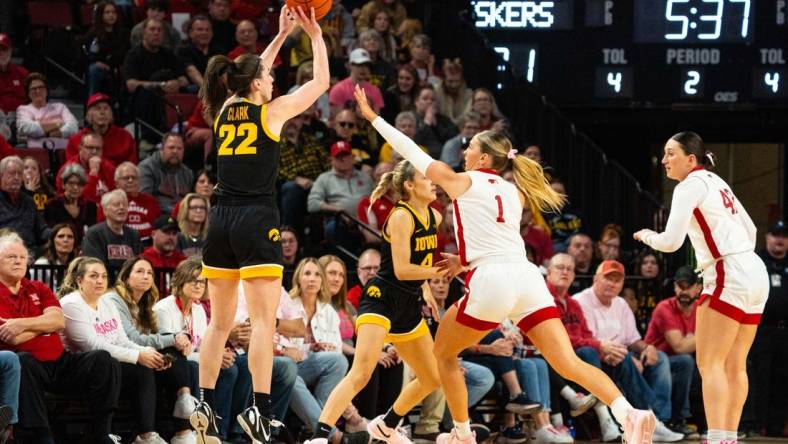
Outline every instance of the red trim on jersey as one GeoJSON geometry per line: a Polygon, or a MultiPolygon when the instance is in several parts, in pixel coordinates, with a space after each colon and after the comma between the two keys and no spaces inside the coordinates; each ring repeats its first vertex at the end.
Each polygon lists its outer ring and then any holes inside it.
{"type": "Polygon", "coordinates": [[[455,320],[462,325],[478,330],[483,331],[491,330],[497,327],[501,323],[487,321],[475,318],[465,312],[468,300],[470,297],[470,281],[476,270],[474,267],[466,276],[465,281],[466,295],[454,304],[458,309],[458,311],[455,320]]]}
{"type": "Polygon", "coordinates": [[[725,301],[721,300],[720,296],[724,288],[725,272],[723,260],[719,260],[715,265],[716,272],[715,291],[711,294],[704,294],[700,296],[699,304],[703,304],[709,298],[709,308],[710,308],[742,324],[759,325],[761,318],[761,314],[747,314],[741,309],[725,301]]]}
{"type": "MultiPolygon", "coordinates": [[[[453,203],[454,209],[454,217],[457,228],[457,239],[460,259],[463,266],[467,266],[468,262],[466,256],[466,247],[464,238],[464,234],[462,222],[460,212],[458,205],[458,199],[454,199],[453,203]]],[[[466,281],[466,289],[467,287],[467,279],[466,281]]]]}
{"type": "Polygon", "coordinates": [[[691,173],[697,171],[704,170],[706,169],[702,166],[699,165],[695,167],[689,172],[691,173]]]}
{"type": "Polygon", "coordinates": [[[555,305],[550,307],[545,307],[534,312],[524,318],[517,324],[521,331],[525,334],[531,329],[544,321],[555,318],[560,319],[561,317],[557,307],[555,305]]]}
{"type": "Polygon", "coordinates": [[[491,174],[495,175],[500,176],[500,174],[498,171],[488,168],[481,168],[474,171],[484,172],[483,173],[491,174]]]}
{"type": "Polygon", "coordinates": [[[693,214],[703,234],[704,239],[714,259],[720,259],[721,256],[712,235],[711,231],[707,222],[705,218],[699,208],[695,208],[693,211],[693,214]]]}

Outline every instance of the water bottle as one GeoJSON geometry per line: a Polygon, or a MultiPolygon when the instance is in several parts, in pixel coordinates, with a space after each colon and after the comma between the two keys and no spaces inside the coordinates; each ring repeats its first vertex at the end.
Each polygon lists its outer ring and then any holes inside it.
{"type": "Polygon", "coordinates": [[[573,423],[572,419],[568,419],[567,424],[569,432],[573,439],[576,437],[576,431],[573,425],[573,423]]]}

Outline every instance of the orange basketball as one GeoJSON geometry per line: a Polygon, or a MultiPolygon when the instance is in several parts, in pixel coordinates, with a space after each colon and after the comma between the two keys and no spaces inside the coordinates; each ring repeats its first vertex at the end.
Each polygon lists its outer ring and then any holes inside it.
{"type": "Polygon", "coordinates": [[[309,18],[310,12],[310,8],[314,8],[316,21],[322,19],[330,10],[332,6],[332,0],[286,0],[286,5],[291,8],[301,7],[309,18]]]}

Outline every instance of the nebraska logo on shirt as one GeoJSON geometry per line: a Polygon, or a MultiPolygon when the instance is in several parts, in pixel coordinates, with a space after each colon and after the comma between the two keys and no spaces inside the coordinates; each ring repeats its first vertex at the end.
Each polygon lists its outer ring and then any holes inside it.
{"type": "Polygon", "coordinates": [[[106,335],[116,330],[118,325],[117,320],[113,319],[100,323],[94,324],[94,328],[98,335],[106,335]]]}
{"type": "Polygon", "coordinates": [[[134,253],[131,247],[126,245],[111,244],[107,246],[108,260],[112,260],[127,259],[133,257],[134,253]]]}
{"type": "Polygon", "coordinates": [[[40,299],[36,293],[34,293],[30,295],[30,298],[33,304],[37,305],[41,305],[40,300],[40,299]]]}
{"type": "Polygon", "coordinates": [[[357,186],[360,187],[362,187],[364,185],[364,181],[362,180],[358,180],[357,182],[357,186]]]}
{"type": "Polygon", "coordinates": [[[13,85],[15,86],[19,86],[21,84],[19,80],[18,79],[14,79],[13,81],[13,85]]]}

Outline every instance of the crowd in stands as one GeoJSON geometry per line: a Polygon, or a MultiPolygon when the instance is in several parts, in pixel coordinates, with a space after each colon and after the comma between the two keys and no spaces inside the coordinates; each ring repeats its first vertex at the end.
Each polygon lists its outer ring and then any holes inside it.
{"type": "MultiPolygon", "coordinates": [[[[135,420],[132,436],[136,443],[195,443],[187,419],[195,401],[200,344],[211,314],[199,257],[206,239],[216,177],[210,117],[199,103],[183,124],[167,128],[165,96],[197,93],[211,55],[260,53],[276,30],[266,11],[277,2],[236,0],[141,0],[117,2],[96,1],[88,31],[79,38],[86,58],[83,75],[88,96],[81,125],[65,104],[50,100],[47,78],[12,61],[14,42],[6,29],[0,35],[0,375],[0,406],[11,406],[10,426],[0,431],[20,442],[52,442],[57,431],[47,413],[48,397],[57,394],[88,402],[92,442],[113,442],[113,417],[120,406],[130,404],[135,420]],[[62,149],[64,161],[48,172],[37,157],[19,157],[14,147],[62,149]],[[136,118],[149,122],[137,139],[124,125],[136,118]],[[190,14],[180,30],[172,22],[175,12],[190,14]]],[[[352,89],[360,83],[374,108],[428,153],[459,170],[469,139],[482,130],[512,133],[489,88],[465,83],[462,60],[434,54],[415,12],[419,2],[406,0],[336,0],[321,25],[329,50],[333,86],[315,104],[283,127],[280,143],[279,202],[285,275],[279,307],[271,397],[276,415],[295,437],[315,427],[325,399],[347,371],[354,354],[354,322],[362,287],[380,269],[379,230],[397,200],[389,194],[370,205],[369,193],[401,158],[355,110],[352,89]]],[[[571,202],[559,215],[524,208],[520,230],[530,259],[541,267],[578,356],[610,374],[636,408],[652,409],[659,420],[654,440],[676,441],[703,431],[703,412],[697,409],[699,375],[694,360],[694,306],[703,285],[690,267],[667,271],[658,252],[623,250],[632,228],[610,224],[594,234],[571,202]]],[[[508,442],[572,442],[571,419],[592,411],[596,419],[588,436],[615,442],[621,434],[607,407],[553,370],[516,327],[506,322],[461,356],[471,407],[490,395],[500,404],[499,433],[508,442]],[[533,425],[529,436],[522,420],[533,425]]],[[[767,232],[762,256],[771,275],[772,291],[752,353],[752,370],[761,385],[752,389],[744,429],[762,434],[784,435],[788,396],[781,381],[788,373],[786,353],[788,309],[785,225],[777,223],[767,232]]],[[[216,394],[221,436],[228,441],[246,442],[234,418],[251,400],[251,382],[246,355],[251,329],[242,293],[233,330],[225,349],[216,394]]],[[[392,345],[385,345],[372,378],[344,413],[331,442],[365,429],[366,421],[386,411],[411,375],[392,345]]],[[[293,91],[313,76],[309,39],[296,30],[275,63],[276,90],[293,91]]],[[[452,424],[440,389],[426,398],[410,431],[413,438],[431,440],[452,424]]],[[[434,278],[429,284],[441,310],[423,310],[434,335],[444,310],[462,294],[461,284],[434,278]]],[[[441,191],[433,206],[443,215],[438,251],[456,253],[451,200],[441,191]]],[[[540,146],[518,143],[522,152],[542,164],[555,190],[567,194],[559,173],[542,162],[540,146]]],[[[488,433],[479,414],[473,415],[478,440],[488,433]]]]}

